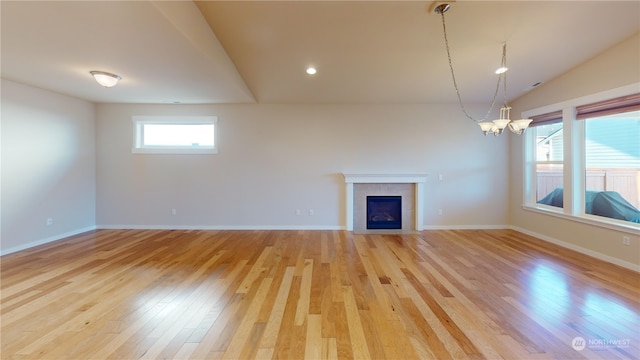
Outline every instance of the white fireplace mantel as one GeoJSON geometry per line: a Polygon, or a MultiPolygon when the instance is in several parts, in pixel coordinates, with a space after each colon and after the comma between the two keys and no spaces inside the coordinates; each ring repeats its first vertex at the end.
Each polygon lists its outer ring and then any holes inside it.
{"type": "Polygon", "coordinates": [[[346,227],[348,231],[353,231],[354,224],[354,218],[353,214],[354,208],[354,184],[363,183],[408,183],[415,184],[415,202],[416,206],[415,217],[415,230],[419,231],[423,231],[424,195],[424,184],[428,175],[427,173],[414,173],[402,174],[396,173],[374,174],[365,174],[343,173],[346,185],[346,227]]]}

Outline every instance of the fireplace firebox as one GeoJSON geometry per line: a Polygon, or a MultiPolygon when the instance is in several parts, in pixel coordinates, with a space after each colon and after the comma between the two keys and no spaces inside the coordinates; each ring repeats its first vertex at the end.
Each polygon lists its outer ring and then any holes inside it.
{"type": "Polygon", "coordinates": [[[367,212],[367,219],[366,223],[367,229],[402,229],[402,196],[366,196],[367,212]]]}

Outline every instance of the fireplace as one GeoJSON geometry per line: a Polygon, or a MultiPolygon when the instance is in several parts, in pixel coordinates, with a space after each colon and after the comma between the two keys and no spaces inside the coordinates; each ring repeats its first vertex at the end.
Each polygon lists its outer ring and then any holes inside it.
{"type": "Polygon", "coordinates": [[[367,229],[402,229],[402,196],[366,196],[366,225],[367,229]]]}
{"type": "Polygon", "coordinates": [[[343,173],[346,185],[345,200],[346,230],[360,232],[372,231],[367,229],[366,222],[366,196],[386,196],[392,194],[402,196],[402,227],[392,231],[409,231],[413,230],[422,231],[423,227],[424,200],[425,196],[424,187],[428,174],[424,173],[402,174],[395,173],[383,174],[365,174],[343,173]]]}

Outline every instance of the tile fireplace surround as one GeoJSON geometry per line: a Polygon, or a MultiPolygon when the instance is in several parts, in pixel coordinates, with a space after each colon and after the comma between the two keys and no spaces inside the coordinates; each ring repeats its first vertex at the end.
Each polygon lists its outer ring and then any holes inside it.
{"type": "Polygon", "coordinates": [[[362,208],[366,206],[366,195],[396,195],[401,194],[403,198],[403,215],[407,214],[411,217],[407,219],[403,218],[403,223],[401,231],[415,230],[418,231],[423,231],[424,197],[424,184],[428,175],[425,173],[403,174],[361,174],[343,173],[346,185],[346,227],[347,231],[354,231],[354,223],[356,232],[366,230],[362,225],[365,218],[359,219],[367,212],[362,208]],[[356,186],[361,187],[356,192],[356,186]],[[388,191],[394,193],[384,193],[388,191]]]}

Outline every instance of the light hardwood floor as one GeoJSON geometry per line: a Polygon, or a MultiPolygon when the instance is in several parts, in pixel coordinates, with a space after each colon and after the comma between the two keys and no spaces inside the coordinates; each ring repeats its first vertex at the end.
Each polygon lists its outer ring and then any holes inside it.
{"type": "Polygon", "coordinates": [[[99,230],[1,257],[1,358],[6,359],[303,359],[337,358],[344,359],[521,359],[640,358],[640,274],[602,262],[510,230],[464,231],[428,231],[406,235],[360,235],[342,231],[179,231],[99,230]],[[578,351],[571,346],[575,337],[584,338],[584,350],[578,351]]]}

